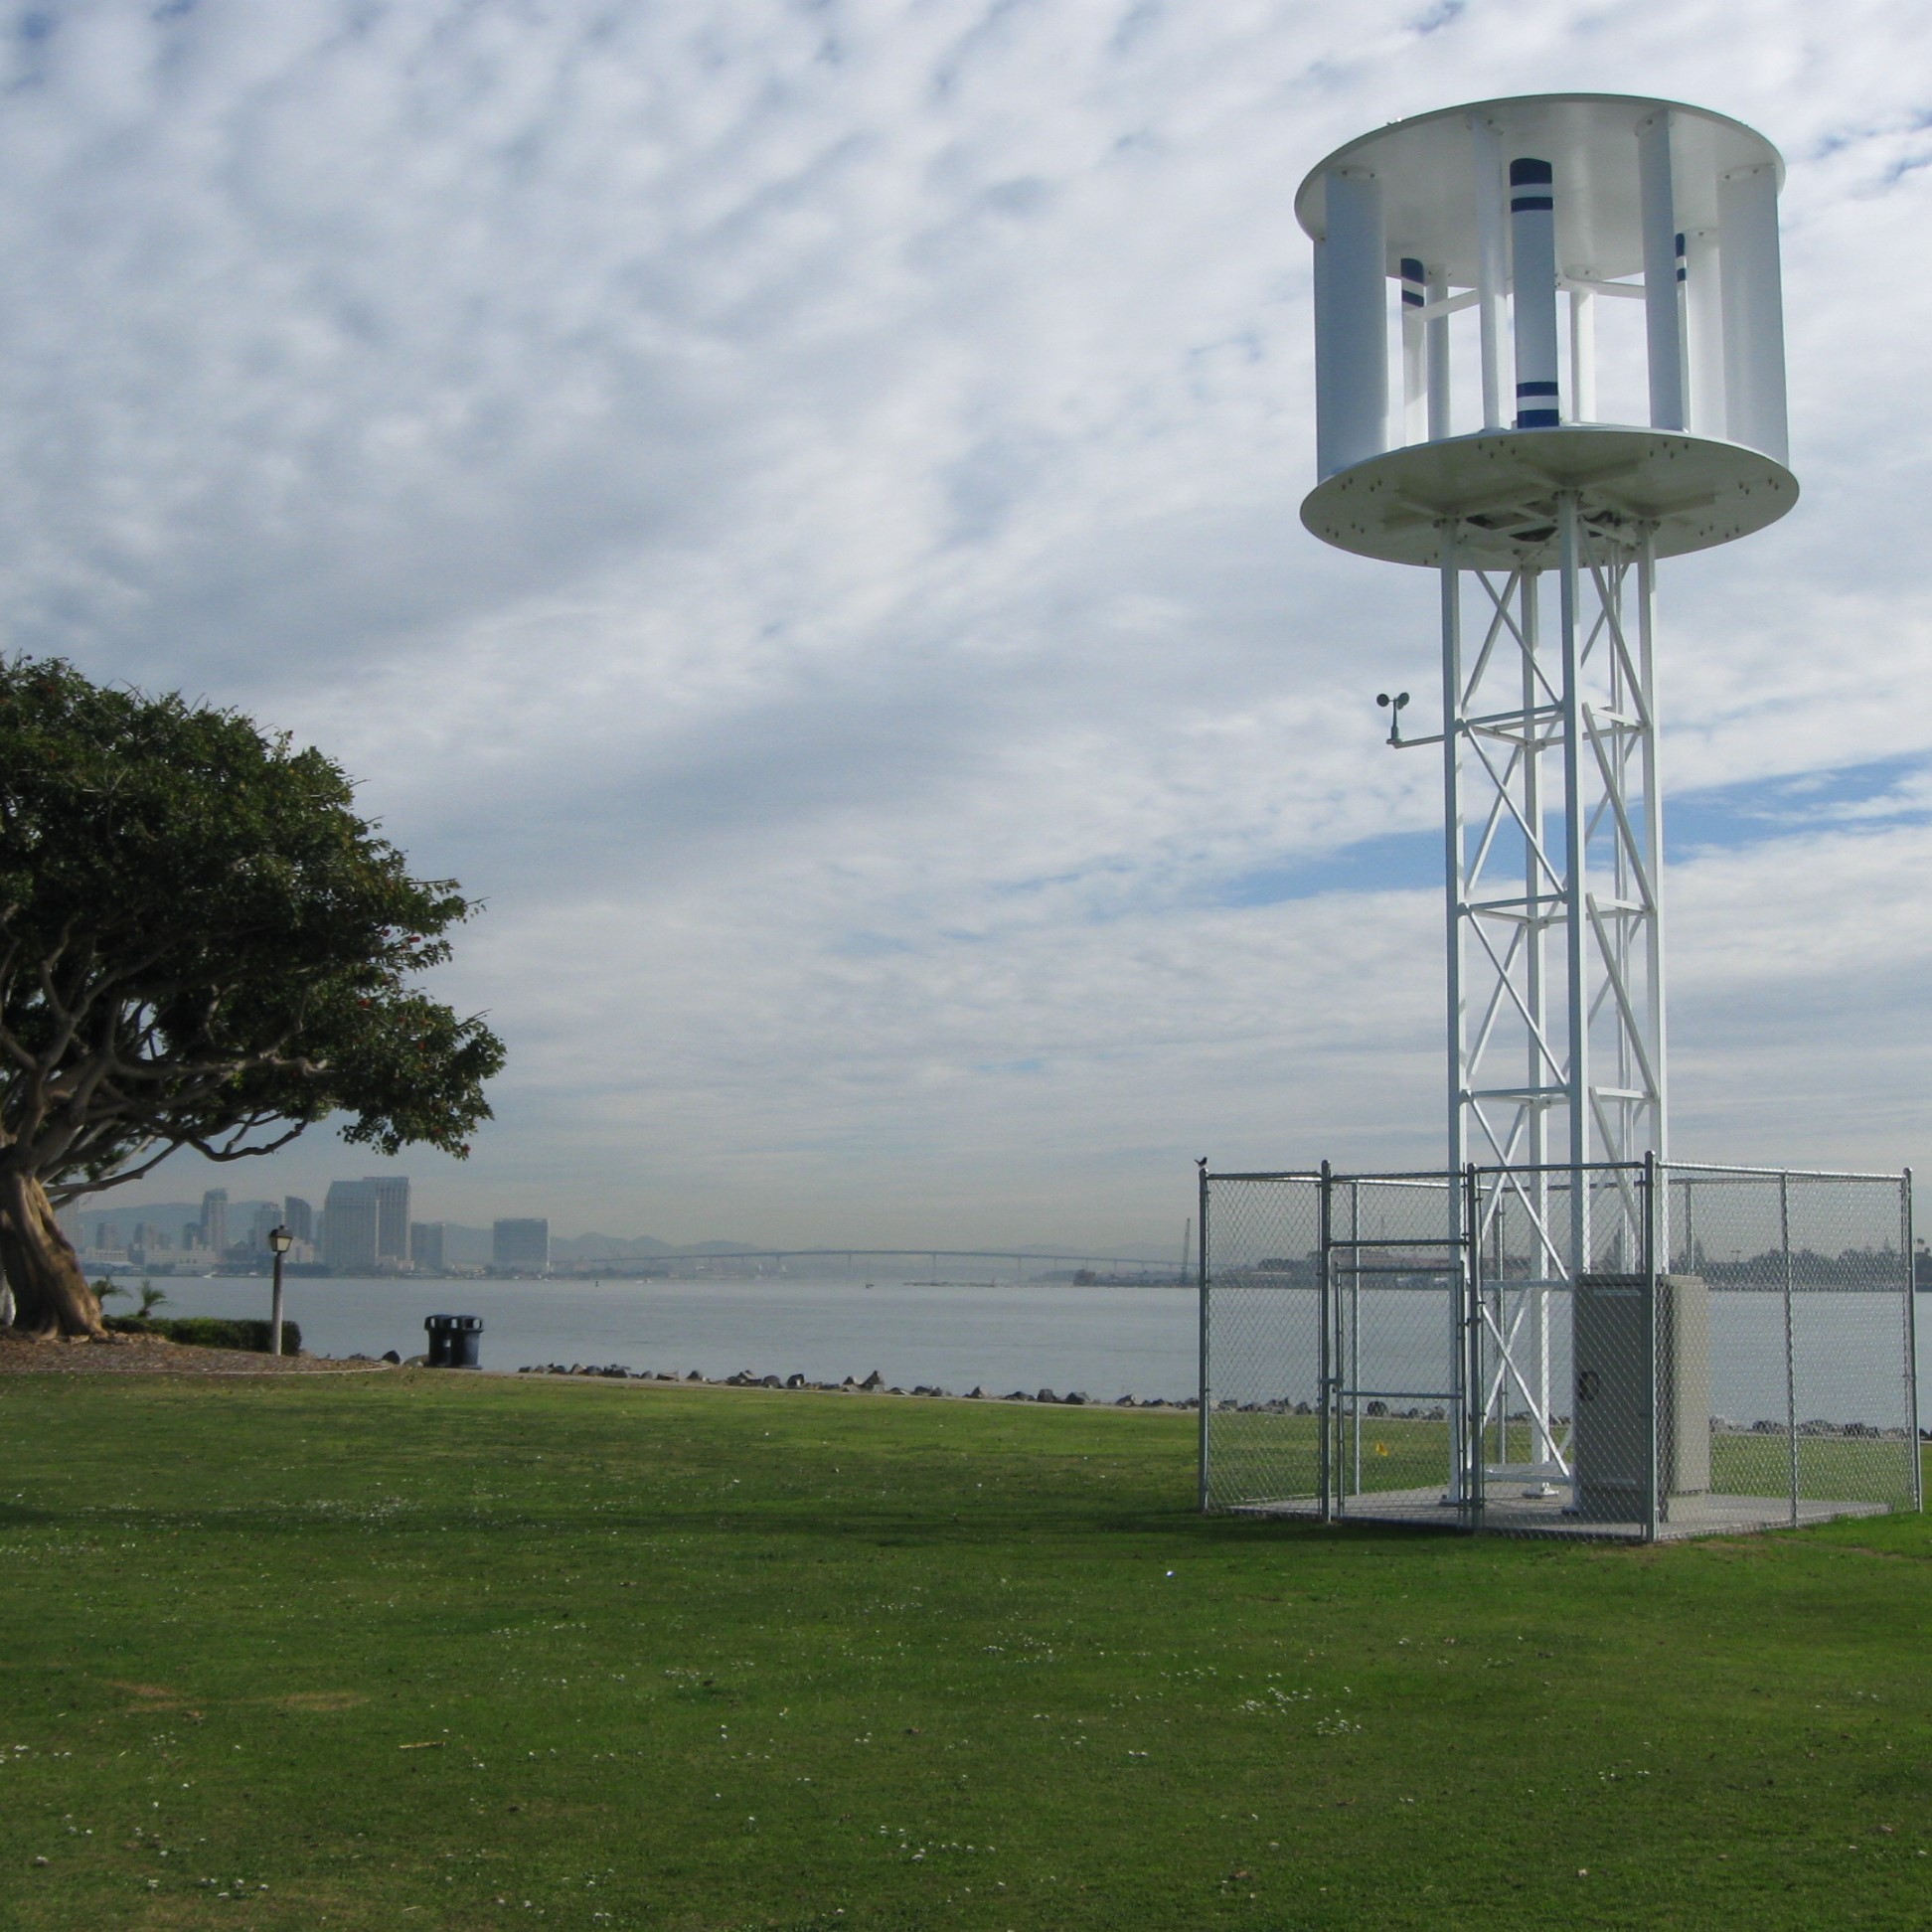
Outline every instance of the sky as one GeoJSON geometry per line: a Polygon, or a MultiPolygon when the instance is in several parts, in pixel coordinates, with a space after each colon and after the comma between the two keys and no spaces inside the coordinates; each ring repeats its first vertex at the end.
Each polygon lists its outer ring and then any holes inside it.
{"type": "MultiPolygon", "coordinates": [[[[1915,4],[1226,0],[68,0],[0,11],[0,574],[10,648],[242,709],[337,755],[421,874],[455,877],[485,904],[436,990],[496,1026],[511,1052],[470,1162],[405,1154],[419,1219],[547,1212],[558,1230],[777,1241],[1041,1242],[1177,1251],[1194,1166],[1427,1165],[1442,1151],[1438,774],[1383,747],[1377,689],[1432,686],[1435,590],[1429,574],[1327,551],[1297,521],[1314,470],[1309,253],[1290,201],[1315,161],[1379,122],[1472,98],[1570,89],[1672,94],[1745,119],[1781,147],[1793,459],[1804,501],[1771,531],[1661,573],[1675,1151],[1699,1158],[1891,1168],[1926,1157],[1932,968],[1932,613],[1922,580],[1931,462],[1932,18],[1915,4]]],[[[383,1165],[319,1132],[273,1160],[216,1172],[182,1155],[140,1186],[157,1197],[309,1193],[383,1165]]]]}

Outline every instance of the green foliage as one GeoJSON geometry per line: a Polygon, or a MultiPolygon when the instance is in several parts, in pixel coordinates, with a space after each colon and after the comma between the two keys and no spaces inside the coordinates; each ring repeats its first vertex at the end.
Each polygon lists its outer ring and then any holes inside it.
{"type": "Polygon", "coordinates": [[[138,1315],[144,1319],[150,1317],[155,1309],[170,1302],[170,1298],[164,1290],[157,1288],[150,1282],[144,1281],[139,1292],[140,1304],[138,1315]]]}
{"type": "Polygon", "coordinates": [[[11,1517],[0,1644],[10,1664],[8,1804],[0,1813],[0,1917],[28,1932],[87,1926],[424,1927],[783,1927],[785,1932],[1143,1932],[1717,1927],[1922,1926],[1932,1913],[1932,1679],[1923,1662],[1932,1527],[1907,1515],[1744,1540],[1630,1548],[1203,1519],[1191,1511],[1193,1428],[1186,1416],[396,1372],[227,1379],[31,1376],[9,1383],[11,1517]]]}
{"type": "Polygon", "coordinates": [[[475,1124],[489,1115],[482,1084],[502,1065],[502,1046],[479,1018],[462,1018],[415,987],[415,976],[449,957],[448,932],[475,910],[451,882],[413,880],[402,854],[355,811],[352,782],[335,762],[235,713],[93,684],[65,663],[0,659],[0,1159],[46,1184],[57,1201],[147,1169],[184,1144],[220,1160],[268,1150],[331,1114],[346,1114],[345,1138],[390,1152],[420,1142],[460,1155],[475,1124]]]}
{"type": "MultiPolygon", "coordinates": [[[[268,1353],[272,1350],[272,1324],[268,1319],[196,1317],[174,1318],[150,1318],[143,1316],[106,1317],[105,1326],[111,1332],[157,1336],[174,1343],[204,1348],[268,1353]]],[[[283,1320],[283,1354],[292,1356],[300,1351],[300,1329],[294,1321],[283,1320]]]]}

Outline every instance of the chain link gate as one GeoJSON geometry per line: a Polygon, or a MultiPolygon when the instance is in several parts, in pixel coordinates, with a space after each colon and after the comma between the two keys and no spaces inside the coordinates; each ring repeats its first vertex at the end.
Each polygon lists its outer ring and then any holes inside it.
{"type": "Polygon", "coordinates": [[[1464,1175],[1338,1175],[1332,1171],[1201,1176],[1201,1507],[1293,1517],[1647,1539],[1769,1528],[1922,1506],[1912,1323],[1910,1178],[1659,1165],[1649,1161],[1582,1169],[1470,1168],[1464,1175]]]}
{"type": "Polygon", "coordinates": [[[1328,1177],[1323,1246],[1328,1342],[1325,1492],[1328,1518],[1366,1517],[1460,1521],[1476,1493],[1469,1474],[1466,1376],[1459,1368],[1467,1320],[1467,1253],[1464,1241],[1443,1231],[1456,1217],[1450,1189],[1436,1178],[1328,1177]],[[1440,1340],[1440,1350],[1426,1346],[1431,1334],[1440,1340]]]}
{"type": "Polygon", "coordinates": [[[1462,1220],[1451,1184],[1444,1176],[1338,1176],[1327,1170],[1299,1174],[1202,1176],[1201,1505],[1330,1521],[1345,1518],[1462,1523],[1478,1488],[1469,1472],[1466,1379],[1468,1244],[1450,1229],[1462,1220]]]}

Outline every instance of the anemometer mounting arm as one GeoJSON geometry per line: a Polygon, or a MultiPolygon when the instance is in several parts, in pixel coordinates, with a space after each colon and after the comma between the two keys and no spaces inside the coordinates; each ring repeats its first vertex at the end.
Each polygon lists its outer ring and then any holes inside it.
{"type": "Polygon", "coordinates": [[[1393,748],[1409,748],[1443,742],[1444,733],[1437,733],[1426,736],[1403,738],[1400,729],[1400,711],[1410,703],[1410,694],[1404,691],[1395,694],[1379,693],[1376,699],[1377,706],[1390,710],[1390,732],[1385,742],[1393,748]]]}

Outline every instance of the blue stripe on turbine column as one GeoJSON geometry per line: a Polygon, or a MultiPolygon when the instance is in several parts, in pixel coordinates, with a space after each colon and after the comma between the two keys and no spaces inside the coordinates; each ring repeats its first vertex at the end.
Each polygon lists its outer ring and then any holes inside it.
{"type": "Polygon", "coordinates": [[[1510,184],[1512,191],[1511,209],[1513,213],[1549,210],[1553,208],[1553,168],[1549,162],[1532,159],[1521,159],[1511,163],[1510,184]],[[1544,191],[1539,195],[1535,193],[1536,188],[1544,191]]]}

